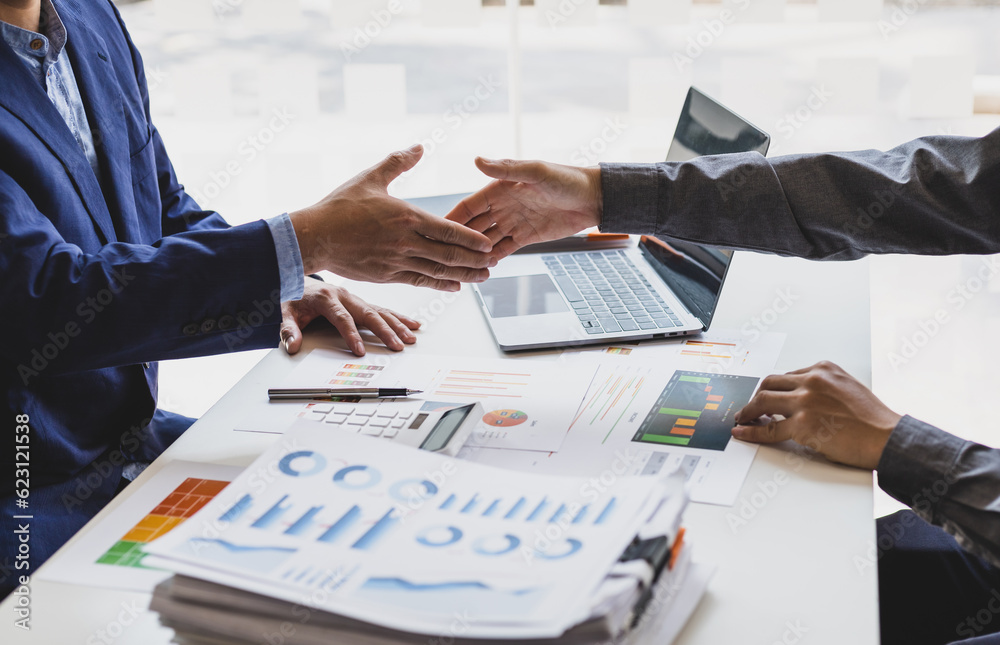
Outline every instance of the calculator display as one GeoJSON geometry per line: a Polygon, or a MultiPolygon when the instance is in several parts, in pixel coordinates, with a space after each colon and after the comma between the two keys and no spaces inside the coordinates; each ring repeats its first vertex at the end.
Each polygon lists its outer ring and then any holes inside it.
{"type": "Polygon", "coordinates": [[[473,408],[475,404],[471,404],[450,410],[444,413],[430,432],[424,441],[419,447],[424,450],[433,451],[439,450],[446,446],[454,434],[466,419],[473,408]]]}

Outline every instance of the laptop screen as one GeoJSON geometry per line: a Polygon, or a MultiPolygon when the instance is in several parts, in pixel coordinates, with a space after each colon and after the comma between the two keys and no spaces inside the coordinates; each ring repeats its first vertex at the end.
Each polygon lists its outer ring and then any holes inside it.
{"type": "MultiPolygon", "coordinates": [[[[675,240],[662,241],[654,238],[643,237],[639,247],[646,259],[690,311],[708,328],[715,311],[722,285],[732,257],[732,251],[675,240]]],[[[770,141],[769,135],[693,87],[688,92],[667,157],[667,162],[686,161],[699,156],[754,151],[766,154],[770,141]]]]}
{"type": "Polygon", "coordinates": [[[688,93],[665,161],[686,161],[702,155],[708,155],[755,151],[766,154],[770,141],[769,135],[692,86],[688,93]]]}

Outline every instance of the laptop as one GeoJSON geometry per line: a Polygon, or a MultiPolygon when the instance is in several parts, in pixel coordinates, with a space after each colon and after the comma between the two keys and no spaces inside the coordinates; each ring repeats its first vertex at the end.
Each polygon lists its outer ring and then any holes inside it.
{"type": "MultiPolygon", "coordinates": [[[[627,341],[696,334],[709,329],[733,252],[677,240],[665,241],[643,236],[638,245],[627,248],[570,251],[558,253],[520,253],[509,256],[492,269],[489,281],[472,286],[487,322],[501,350],[509,351],[627,341]]],[[[683,162],[701,155],[754,151],[766,154],[770,141],[769,135],[692,86],[688,92],[666,160],[683,162]]]]}

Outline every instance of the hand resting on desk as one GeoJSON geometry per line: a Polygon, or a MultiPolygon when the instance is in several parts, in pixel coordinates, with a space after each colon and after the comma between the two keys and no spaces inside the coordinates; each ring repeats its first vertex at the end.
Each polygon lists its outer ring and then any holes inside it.
{"type": "Polygon", "coordinates": [[[816,450],[832,461],[871,470],[875,470],[890,435],[902,417],[883,404],[872,392],[837,365],[827,362],[821,362],[811,367],[765,378],[755,396],[737,415],[737,425],[731,433],[738,439],[758,443],[775,443],[790,439],[816,450]]]}
{"type": "Polygon", "coordinates": [[[303,338],[301,329],[317,318],[326,318],[340,332],[355,355],[364,356],[365,346],[357,327],[365,327],[373,333],[389,348],[396,351],[402,350],[406,344],[412,344],[417,340],[411,330],[419,330],[420,322],[388,309],[370,304],[341,287],[337,287],[306,277],[303,299],[283,303],[282,308],[283,319],[280,332],[283,345],[289,354],[298,353],[303,338]]]}

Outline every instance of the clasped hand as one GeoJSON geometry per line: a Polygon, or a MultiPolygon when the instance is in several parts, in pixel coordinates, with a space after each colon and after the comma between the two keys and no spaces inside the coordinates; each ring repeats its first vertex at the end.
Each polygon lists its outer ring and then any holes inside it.
{"type": "Polygon", "coordinates": [[[351,279],[373,282],[397,282],[449,291],[458,291],[461,282],[482,282],[488,278],[493,245],[489,238],[476,231],[430,214],[388,194],[388,185],[401,174],[414,167],[423,155],[422,146],[416,145],[405,151],[392,153],[381,162],[343,184],[318,203],[290,214],[306,274],[327,270],[351,279]]]}

